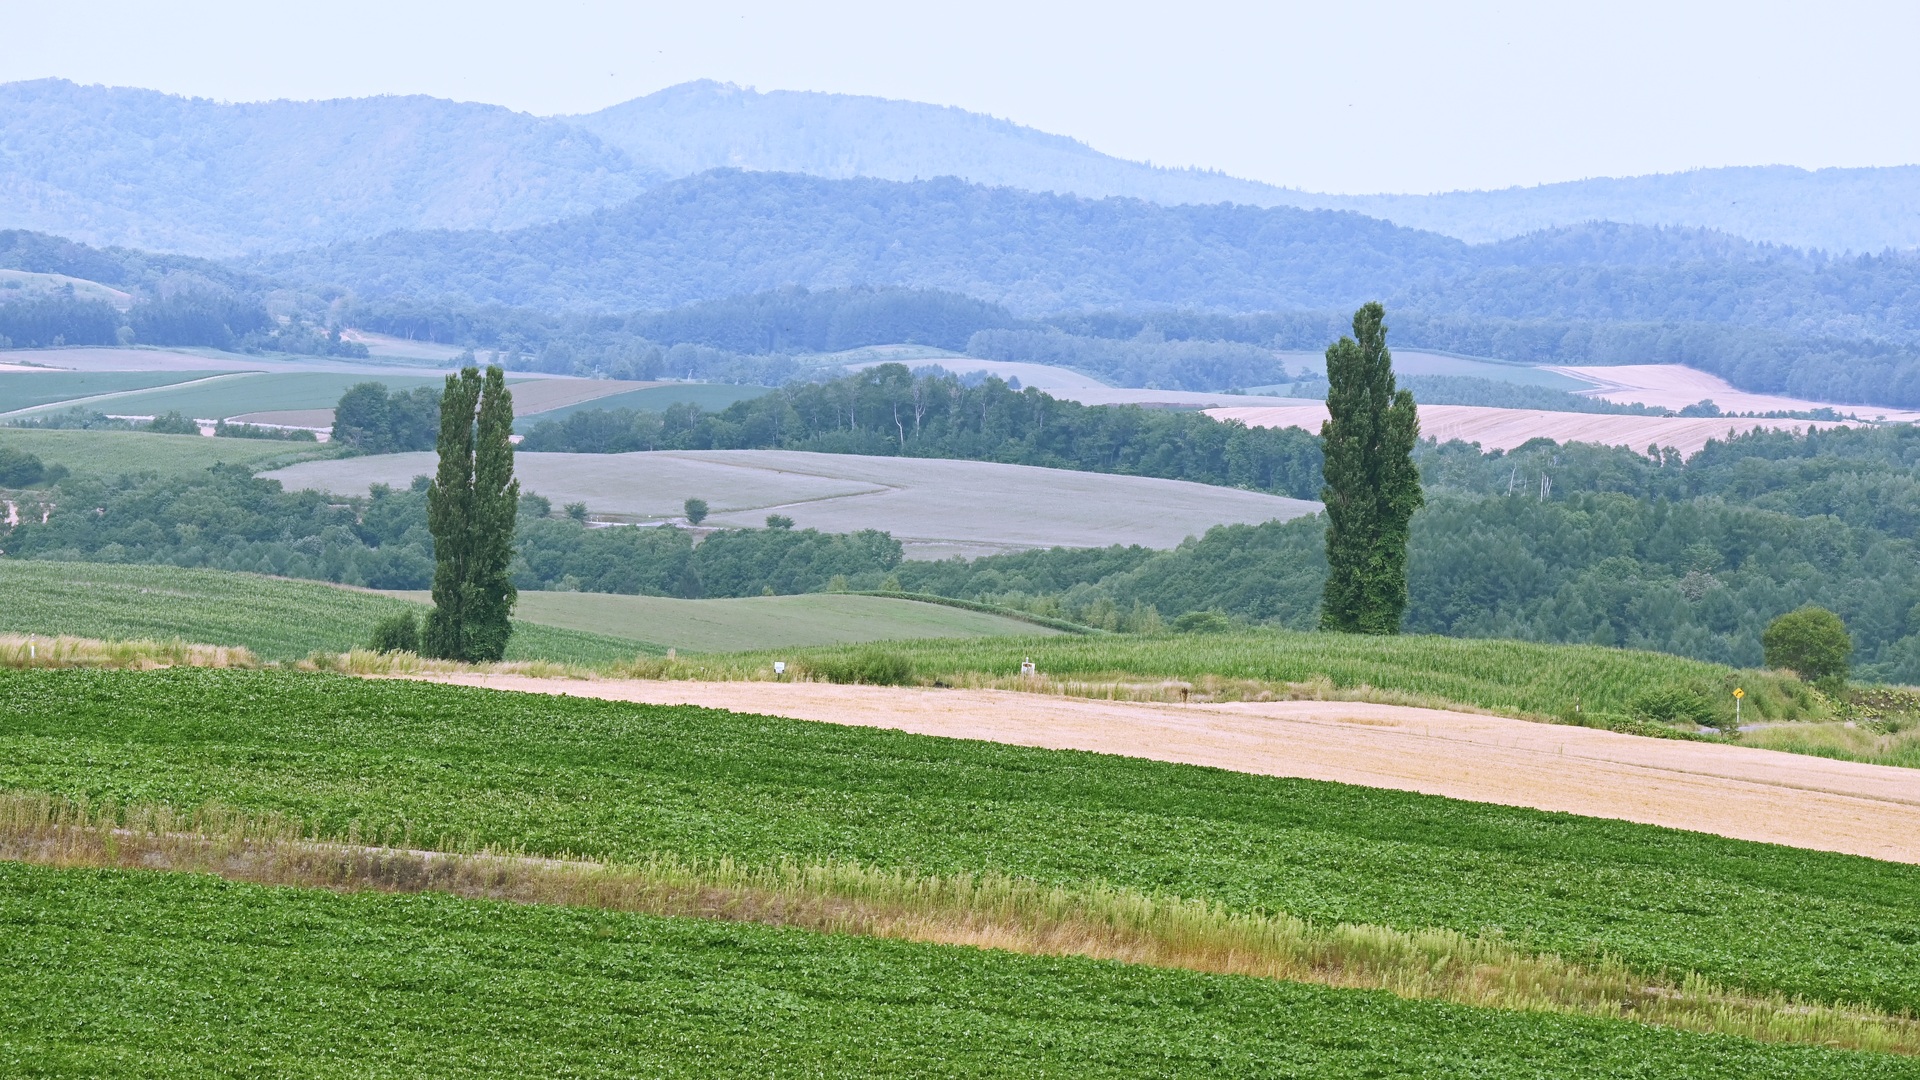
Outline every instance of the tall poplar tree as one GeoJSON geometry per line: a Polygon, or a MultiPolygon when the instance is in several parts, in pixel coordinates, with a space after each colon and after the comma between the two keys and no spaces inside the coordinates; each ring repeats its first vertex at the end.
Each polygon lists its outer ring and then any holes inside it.
{"type": "Polygon", "coordinates": [[[502,659],[511,630],[510,615],[518,594],[508,574],[520,484],[513,478],[512,404],[501,367],[489,366],[484,376],[471,365],[447,379],[441,402],[437,474],[428,493],[428,524],[435,543],[434,607],[421,634],[423,655],[471,662],[502,659]]]}
{"type": "Polygon", "coordinates": [[[1398,634],[1407,603],[1406,563],[1411,515],[1424,503],[1419,475],[1411,456],[1420,429],[1412,393],[1396,389],[1385,338],[1384,309],[1378,302],[1365,304],[1353,317],[1353,337],[1343,337],[1326,350],[1329,419],[1322,426],[1325,488],[1322,497],[1327,513],[1326,550],[1329,572],[1323,596],[1321,626],[1329,631],[1381,634],[1398,634]]]}

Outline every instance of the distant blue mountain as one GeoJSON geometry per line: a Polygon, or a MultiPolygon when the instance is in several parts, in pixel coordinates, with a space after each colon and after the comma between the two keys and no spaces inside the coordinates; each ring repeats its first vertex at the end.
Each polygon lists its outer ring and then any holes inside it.
{"type": "Polygon", "coordinates": [[[719,168],[907,181],[949,176],[988,186],[1091,197],[1126,196],[1164,205],[1215,204],[1348,210],[1478,243],[1595,221],[1712,229],[1753,241],[1839,252],[1920,248],[1920,166],[1872,169],[1737,168],[1438,195],[1323,196],[1201,170],[1161,168],[1115,158],[1071,139],[955,108],[840,94],[756,91],[706,81],[683,84],[582,117],[540,118],[493,106],[419,97],[227,104],[145,91],[41,80],[0,85],[0,227],[33,229],[95,243],[212,256],[290,249],[400,230],[518,228],[623,203],[653,185],[719,168]]]}

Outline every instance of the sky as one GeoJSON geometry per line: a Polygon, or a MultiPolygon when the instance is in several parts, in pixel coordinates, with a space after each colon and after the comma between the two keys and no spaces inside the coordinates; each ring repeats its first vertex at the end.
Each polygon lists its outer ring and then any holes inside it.
{"type": "Polygon", "coordinates": [[[1862,166],[1920,163],[1920,69],[1909,53],[1920,36],[1920,5],[1836,0],[1814,3],[1613,0],[1597,3],[1468,2],[1083,4],[974,0],[964,3],[627,2],[544,0],[539,3],[331,0],[326,5],[100,0],[79,4],[0,0],[0,82],[45,77],[145,88],[232,101],[412,93],[498,104],[541,115],[586,112],[700,77],[759,88],[864,94],[958,106],[1079,139],[1108,154],[1167,165],[1198,166],[1306,190],[1355,193],[1493,188],[1724,165],[1862,166]]]}

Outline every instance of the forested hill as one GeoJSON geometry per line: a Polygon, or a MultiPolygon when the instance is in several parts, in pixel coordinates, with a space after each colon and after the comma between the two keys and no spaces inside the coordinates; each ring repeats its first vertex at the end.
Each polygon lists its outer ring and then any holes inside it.
{"type": "Polygon", "coordinates": [[[223,103],[144,90],[87,86],[50,79],[0,85],[0,227],[35,229],[96,243],[220,256],[417,228],[508,228],[565,217],[628,198],[664,176],[644,169],[579,127],[491,106],[416,96],[309,102],[223,103]]]}
{"type": "Polygon", "coordinates": [[[507,232],[413,232],[260,258],[252,268],[299,284],[348,286],[364,297],[408,295],[556,309],[632,310],[793,286],[816,288],[859,284],[944,289],[1003,304],[1020,316],[1103,307],[1172,306],[1231,311],[1348,309],[1371,298],[1436,316],[1625,322],[1705,322],[1817,335],[1905,340],[1920,333],[1920,256],[1831,259],[1698,231],[1593,224],[1479,246],[1349,213],[1238,206],[1161,206],[1131,199],[1092,200],[970,185],[951,179],[906,183],[722,170],[656,187],[629,203],[560,222],[507,232]]]}
{"type": "Polygon", "coordinates": [[[1168,205],[1221,203],[1347,210],[1480,243],[1598,220],[1719,230],[1749,239],[1841,253],[1920,247],[1920,166],[1848,169],[1730,168],[1431,195],[1332,195],[1311,193],[1197,169],[1170,169],[1114,158],[1075,140],[958,108],[838,94],[750,90],[705,81],[684,84],[583,116],[542,119],[493,106],[414,96],[232,104],[49,79],[0,85],[0,228],[37,229],[96,243],[214,256],[286,248],[417,228],[511,228],[618,204],[652,184],[724,166],[836,178],[921,179],[950,175],[972,183],[1092,197],[1125,196],[1168,205]]]}

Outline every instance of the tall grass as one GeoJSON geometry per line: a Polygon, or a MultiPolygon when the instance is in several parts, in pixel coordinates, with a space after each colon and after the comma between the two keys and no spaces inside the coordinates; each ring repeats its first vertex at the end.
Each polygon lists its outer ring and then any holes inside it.
{"type": "Polygon", "coordinates": [[[50,637],[0,633],[0,667],[17,668],[97,667],[142,670],[178,666],[228,668],[259,668],[259,659],[247,648],[187,643],[177,638],[164,641],[144,640],[112,641],[66,636],[50,637]]]}
{"type": "Polygon", "coordinates": [[[183,813],[162,805],[113,806],[19,793],[0,795],[0,857],[58,867],[144,868],[205,873],[253,883],[337,889],[445,893],[472,898],[758,923],[829,932],[1122,962],[1388,992],[1475,1006],[1633,1019],[1662,1026],[1763,1040],[1908,1054],[1920,1053],[1920,1021],[1883,1011],[1732,992],[1694,975],[1678,981],[1647,978],[1613,959],[1582,965],[1451,930],[1408,931],[1366,924],[1317,925],[1288,915],[1231,911],[1213,903],[1102,885],[1052,886],[999,874],[924,875],[843,861],[749,865],[726,858],[696,861],[662,854],[625,866],[484,851],[427,851],[367,845],[354,835],[327,843],[289,816],[240,814],[214,805],[183,813]]]}
{"type": "Polygon", "coordinates": [[[1743,732],[1738,741],[1743,745],[1837,759],[1906,767],[1920,767],[1920,726],[1909,721],[1903,724],[1862,722],[1779,725],[1743,732]]]}

